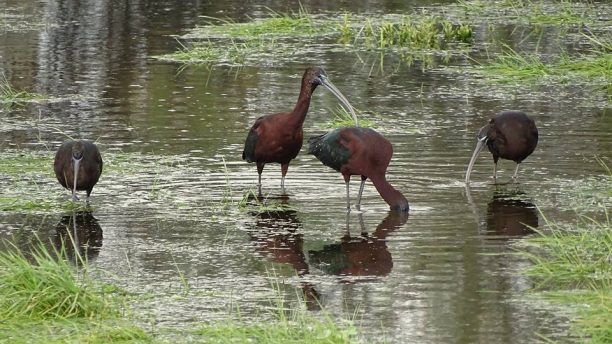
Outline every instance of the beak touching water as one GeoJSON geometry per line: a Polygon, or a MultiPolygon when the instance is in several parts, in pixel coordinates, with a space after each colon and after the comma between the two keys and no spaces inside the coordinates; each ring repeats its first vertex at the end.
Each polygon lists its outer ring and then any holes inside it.
{"type": "Polygon", "coordinates": [[[465,181],[466,184],[469,184],[470,176],[473,166],[478,155],[481,152],[485,145],[487,141],[488,137],[484,135],[484,137],[478,139],[476,147],[474,151],[470,160],[466,174],[465,181]]]}
{"type": "Polygon", "coordinates": [[[324,76],[320,76],[320,80],[321,84],[325,87],[340,100],[340,101],[348,110],[351,114],[355,123],[356,126],[359,126],[356,114],[352,106],[348,101],[346,97],[324,76]]]}

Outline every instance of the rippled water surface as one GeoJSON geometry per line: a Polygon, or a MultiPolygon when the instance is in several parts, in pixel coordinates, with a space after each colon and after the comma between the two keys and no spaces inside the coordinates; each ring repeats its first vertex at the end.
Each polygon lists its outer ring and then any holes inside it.
{"type": "MultiPolygon", "coordinates": [[[[80,213],[0,212],[0,235],[25,248],[33,244],[35,235],[58,244],[70,229],[88,249],[89,261],[107,273],[103,276],[144,297],[135,305],[163,326],[186,328],[196,321],[226,318],[230,307],[236,303],[247,317],[278,296],[272,282],[280,281],[282,296],[291,300],[303,294],[314,309],[318,303],[336,316],[353,316],[369,338],[386,338],[393,342],[532,343],[539,334],[565,342],[568,325],[564,315],[533,300],[523,293],[532,286],[519,272],[529,264],[512,253],[512,244],[544,222],[536,208],[561,221],[572,219],[571,202],[563,193],[576,181],[603,173],[593,156],[609,157],[612,146],[612,119],[598,98],[573,87],[491,85],[461,73],[472,61],[463,56],[454,56],[450,63],[423,71],[418,63],[411,66],[389,58],[382,67],[376,53],[363,56],[344,50],[314,48],[293,58],[236,68],[228,66],[187,66],[154,60],[151,56],[173,52],[178,46],[175,37],[204,22],[202,16],[228,17],[238,21],[267,16],[269,7],[279,12],[296,9],[279,0],[259,5],[240,1],[85,2],[0,0],[0,23],[10,23],[0,29],[0,70],[14,86],[54,96],[51,102],[0,109],[0,152],[39,151],[50,163],[37,181],[25,181],[25,187],[49,189],[49,199],[60,204],[69,197],[53,178],[51,168],[52,153],[67,136],[96,139],[108,167],[92,194],[92,212],[80,213]],[[306,153],[306,147],[290,165],[286,183],[288,197],[280,197],[280,166],[267,164],[262,178],[267,205],[285,204],[285,209],[270,211],[252,203],[243,208],[238,202],[257,184],[256,167],[240,159],[247,130],[259,115],[291,110],[297,97],[303,69],[310,65],[324,66],[331,80],[393,145],[394,153],[387,179],[410,200],[410,215],[391,213],[370,182],[366,183],[361,213],[346,214],[343,178],[306,153]],[[515,164],[502,160],[496,185],[492,183],[493,162],[488,152],[480,155],[473,172],[471,189],[464,188],[464,172],[475,144],[474,134],[495,112],[517,108],[533,116],[541,132],[536,152],[521,165],[519,183],[510,183],[515,164]]],[[[422,1],[304,2],[311,12],[404,13],[429,3],[422,1]]],[[[316,90],[304,128],[306,137],[326,131],[336,99],[322,87],[316,90]]],[[[476,28],[479,35],[496,35],[513,47],[551,49],[553,31],[539,39],[518,28],[476,28]]],[[[350,193],[355,197],[359,183],[354,179],[350,193]]],[[[473,59],[484,56],[475,50],[473,59]]]]}

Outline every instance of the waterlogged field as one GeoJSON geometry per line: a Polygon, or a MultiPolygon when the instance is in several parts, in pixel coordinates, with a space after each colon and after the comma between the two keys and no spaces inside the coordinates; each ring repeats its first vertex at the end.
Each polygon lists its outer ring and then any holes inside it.
{"type": "MultiPolygon", "coordinates": [[[[278,0],[264,6],[243,2],[124,5],[103,1],[94,5],[0,2],[0,135],[0,342],[165,342],[449,342],[531,343],[538,340],[561,342],[609,342],[610,231],[612,124],[610,118],[612,50],[610,20],[612,8],[607,2],[541,1],[374,2],[345,5],[303,3],[300,8],[278,0]],[[291,164],[282,196],[279,165],[267,164],[263,174],[263,199],[256,198],[257,171],[241,159],[246,132],[258,116],[293,109],[304,68],[320,65],[357,110],[360,126],[374,128],[392,142],[394,154],[386,177],[410,201],[410,214],[391,213],[370,182],[366,183],[361,212],[345,213],[345,186],[340,174],[322,165],[304,148],[291,164]],[[492,181],[493,163],[487,151],[476,161],[469,188],[464,187],[464,172],[476,142],[475,133],[496,113],[511,108],[533,116],[540,132],[537,150],[521,164],[518,182],[510,180],[515,163],[501,160],[497,184],[492,181]],[[70,137],[94,140],[102,152],[105,167],[89,203],[69,201],[71,194],[57,183],[52,167],[56,148],[70,137]]],[[[317,88],[304,125],[305,138],[353,123],[351,118],[327,90],[317,88]]],[[[354,179],[350,190],[353,202],[360,184],[354,179]]]]}

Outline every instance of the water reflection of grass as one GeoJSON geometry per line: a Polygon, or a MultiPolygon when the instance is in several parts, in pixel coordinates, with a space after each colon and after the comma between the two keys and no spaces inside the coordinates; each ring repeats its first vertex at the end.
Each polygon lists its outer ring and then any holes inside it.
{"type": "Polygon", "coordinates": [[[0,342],[23,343],[73,342],[78,343],[118,343],[130,342],[161,343],[172,337],[174,341],[229,343],[241,342],[298,343],[324,342],[329,343],[346,343],[356,339],[356,330],[350,323],[338,324],[328,316],[317,317],[306,311],[303,305],[287,305],[280,294],[272,311],[272,321],[267,319],[260,322],[227,321],[216,323],[193,323],[190,330],[178,331],[157,326],[152,330],[145,330],[136,319],[138,315],[127,305],[131,297],[112,285],[95,281],[90,274],[87,262],[82,262],[78,272],[69,264],[63,255],[49,252],[42,246],[28,257],[16,250],[0,253],[0,319],[0,342]]]}

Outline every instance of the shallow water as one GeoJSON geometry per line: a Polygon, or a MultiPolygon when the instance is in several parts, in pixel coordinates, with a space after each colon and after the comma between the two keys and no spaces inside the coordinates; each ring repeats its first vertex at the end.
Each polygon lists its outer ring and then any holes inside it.
{"type": "MultiPolygon", "coordinates": [[[[272,282],[281,281],[281,295],[291,301],[301,292],[337,316],[356,314],[357,322],[370,339],[383,335],[392,342],[529,343],[540,335],[567,342],[568,320],[556,310],[530,299],[524,293],[532,284],[518,272],[529,264],[523,259],[509,254],[513,243],[544,222],[535,207],[559,221],[572,219],[571,203],[564,194],[574,181],[603,174],[593,155],[608,158],[612,147],[612,122],[599,97],[569,86],[491,86],[460,72],[470,61],[457,55],[450,64],[424,71],[417,65],[396,64],[391,56],[380,71],[376,54],[362,56],[344,51],[311,49],[311,54],[239,68],[224,66],[188,66],[156,61],[150,56],[172,52],[178,45],[172,36],[185,33],[203,20],[199,15],[230,17],[239,21],[268,14],[266,7],[238,1],[211,2],[136,2],[126,6],[107,1],[76,5],[72,2],[20,2],[0,0],[7,21],[18,23],[41,19],[43,28],[3,27],[0,31],[0,69],[14,86],[55,96],[54,102],[1,109],[0,150],[48,151],[49,160],[66,135],[97,140],[109,167],[116,154],[127,154],[139,169],[108,169],[92,193],[92,212],[73,216],[66,213],[0,213],[0,236],[25,249],[34,244],[36,235],[55,244],[70,229],[77,233],[92,265],[106,272],[100,276],[142,296],[136,306],[162,326],[189,328],[193,321],[224,319],[235,303],[247,318],[278,296],[272,282]],[[257,185],[256,167],[240,160],[247,129],[258,116],[292,109],[303,69],[310,64],[324,67],[332,81],[394,145],[394,156],[388,171],[389,181],[406,195],[412,207],[408,217],[390,213],[370,182],[366,183],[361,216],[354,211],[347,218],[342,177],[303,151],[290,165],[286,185],[288,197],[280,199],[280,166],[267,165],[262,182],[270,204],[282,202],[292,209],[268,212],[255,205],[237,207],[243,194],[257,185]],[[464,172],[475,144],[474,133],[494,114],[505,109],[521,109],[536,119],[541,139],[534,154],[521,165],[518,184],[509,182],[515,163],[502,160],[496,185],[492,183],[493,162],[488,153],[482,153],[475,166],[469,191],[463,185],[464,172]]],[[[313,13],[343,10],[365,13],[401,13],[428,2],[356,2],[345,8],[313,1],[303,3],[313,13]]],[[[337,100],[322,87],[315,92],[305,127],[305,137],[324,132],[337,100]]],[[[493,33],[508,44],[553,51],[555,41],[530,36],[526,30],[500,25],[493,33]]],[[[68,196],[47,172],[38,182],[38,188],[53,190],[49,199],[62,203],[68,196]]],[[[290,10],[282,1],[265,4],[276,11],[290,10]]],[[[351,184],[351,196],[357,195],[358,180],[351,184]]],[[[476,50],[473,59],[484,57],[476,50]]]]}

